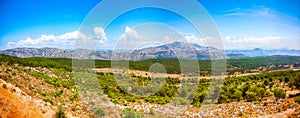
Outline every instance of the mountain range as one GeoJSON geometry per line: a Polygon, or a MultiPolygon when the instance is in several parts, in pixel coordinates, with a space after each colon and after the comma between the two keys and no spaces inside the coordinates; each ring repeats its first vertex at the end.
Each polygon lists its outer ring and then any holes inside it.
{"type": "Polygon", "coordinates": [[[102,51],[94,51],[83,49],[68,50],[64,50],[56,48],[25,48],[27,47],[21,48],[17,48],[4,50],[0,51],[1,54],[3,54],[20,57],[24,58],[29,57],[34,57],[57,58],[63,58],[86,59],[92,59],[107,60],[111,59],[116,60],[142,60],[156,58],[174,58],[197,59],[208,59],[215,58],[213,59],[222,58],[242,58],[260,56],[286,55],[300,56],[300,50],[290,50],[286,49],[276,50],[264,50],[257,48],[253,50],[231,50],[221,51],[216,48],[207,46],[201,46],[197,44],[180,42],[175,42],[163,45],[154,47],[150,47],[132,51],[133,52],[124,52],[102,51]]]}

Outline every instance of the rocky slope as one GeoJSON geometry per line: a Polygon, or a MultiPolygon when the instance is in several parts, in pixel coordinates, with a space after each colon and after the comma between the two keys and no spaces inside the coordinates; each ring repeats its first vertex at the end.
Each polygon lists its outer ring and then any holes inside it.
{"type": "MultiPolygon", "coordinates": [[[[222,57],[222,59],[224,55],[217,49],[212,47],[208,47],[202,46],[195,44],[179,42],[172,42],[174,43],[166,44],[161,46],[146,48],[138,50],[134,50],[133,52],[121,52],[99,51],[93,51],[81,49],[71,50],[63,50],[55,48],[21,48],[9,49],[0,51],[1,54],[3,54],[20,57],[24,58],[25,57],[35,57],[58,58],[69,58],[84,59],[88,58],[97,59],[110,59],[133,60],[141,60],[153,58],[191,58],[206,59],[222,57]]],[[[244,56],[238,54],[233,54],[227,57],[234,58],[240,58],[244,56]]]]}
{"type": "Polygon", "coordinates": [[[52,118],[56,116],[60,105],[66,117],[88,117],[92,115],[87,109],[80,101],[76,91],[73,86],[62,86],[58,84],[49,84],[53,81],[62,81],[54,78],[59,78],[65,81],[69,78],[70,74],[71,73],[59,72],[59,70],[37,67],[26,67],[20,66],[16,64],[12,66],[10,65],[2,64],[0,67],[0,86],[1,90],[0,95],[0,118],[15,117],[22,117],[31,118],[31,114],[33,118],[48,117],[52,118]],[[15,114],[18,116],[10,116],[15,114]]]}
{"type": "Polygon", "coordinates": [[[55,116],[55,108],[51,105],[41,100],[40,100],[33,98],[18,88],[14,86],[9,83],[7,83],[1,79],[0,80],[0,117],[3,118],[29,118],[27,117],[34,118],[39,118],[43,117],[46,118],[50,118],[55,116]]]}
{"type": "Polygon", "coordinates": [[[285,55],[300,56],[300,50],[281,49],[273,50],[264,50],[259,48],[252,50],[227,50],[223,52],[213,47],[201,46],[197,44],[186,43],[180,42],[174,42],[172,43],[154,47],[150,47],[132,51],[132,52],[127,51],[123,52],[101,51],[94,51],[82,49],[70,50],[65,50],[54,48],[21,48],[9,49],[0,51],[1,54],[3,54],[20,57],[35,57],[58,58],[68,58],[85,59],[89,58],[106,60],[110,59],[133,60],[141,60],[155,58],[194,58],[202,59],[219,58],[225,56],[232,59],[249,57],[264,56],[285,55]]]}
{"type": "Polygon", "coordinates": [[[226,53],[229,54],[233,54],[237,55],[238,54],[242,54],[247,57],[251,57],[264,56],[268,56],[281,55],[298,56],[300,55],[300,50],[288,49],[277,49],[265,50],[258,48],[256,48],[252,50],[227,50],[226,53]]]}
{"type": "Polygon", "coordinates": [[[59,110],[57,106],[62,106],[64,112],[66,117],[96,117],[89,107],[102,107],[106,113],[104,117],[112,117],[119,118],[124,117],[124,110],[128,109],[132,109],[146,117],[215,117],[217,116],[224,117],[288,117],[299,116],[299,103],[295,103],[294,98],[290,99],[284,99],[280,102],[275,102],[273,97],[266,98],[260,102],[235,102],[223,104],[215,104],[211,106],[209,110],[203,110],[202,107],[194,107],[190,105],[180,105],[171,103],[163,105],[159,104],[151,104],[141,100],[135,102],[131,102],[126,105],[124,104],[113,104],[106,95],[100,96],[97,92],[94,96],[92,92],[81,93],[77,98],[73,98],[77,91],[71,86],[59,86],[47,83],[44,77],[38,74],[44,74],[53,79],[58,78],[67,81],[73,74],[52,68],[34,67],[24,67],[16,64],[12,65],[1,64],[0,69],[0,118],[15,117],[25,118],[56,117],[59,110]],[[151,109],[154,111],[154,115],[150,115],[149,113],[151,109]],[[56,93],[62,90],[63,92],[59,95],[56,93]],[[48,101],[47,98],[51,99],[52,102],[48,101]],[[82,97],[87,96],[89,97],[82,97]]]}

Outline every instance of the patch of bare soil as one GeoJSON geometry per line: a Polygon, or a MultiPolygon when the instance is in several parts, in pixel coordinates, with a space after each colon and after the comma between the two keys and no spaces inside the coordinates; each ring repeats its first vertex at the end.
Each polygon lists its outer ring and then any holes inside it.
{"type": "Polygon", "coordinates": [[[46,103],[42,101],[36,100],[27,95],[19,89],[10,84],[9,84],[4,81],[0,79],[0,118],[33,118],[50,117],[54,117],[55,113],[52,107],[46,103]]]}

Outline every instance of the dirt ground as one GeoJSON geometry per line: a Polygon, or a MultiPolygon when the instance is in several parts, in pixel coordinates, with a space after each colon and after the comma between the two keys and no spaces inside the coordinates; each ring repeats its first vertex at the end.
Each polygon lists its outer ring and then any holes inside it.
{"type": "Polygon", "coordinates": [[[42,101],[33,99],[32,97],[27,95],[19,89],[15,87],[10,84],[5,82],[0,79],[0,118],[42,118],[53,117],[55,114],[54,109],[42,101]]]}

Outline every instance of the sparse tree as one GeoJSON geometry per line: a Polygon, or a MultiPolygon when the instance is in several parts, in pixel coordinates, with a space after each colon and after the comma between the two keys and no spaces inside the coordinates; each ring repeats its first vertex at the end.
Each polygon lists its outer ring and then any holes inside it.
{"type": "Polygon", "coordinates": [[[273,90],[274,94],[275,97],[277,102],[280,98],[285,98],[286,97],[286,93],[284,89],[279,88],[276,88],[273,90]]]}
{"type": "Polygon", "coordinates": [[[261,99],[265,96],[266,90],[263,88],[258,88],[257,91],[258,98],[259,96],[261,99]]]}

